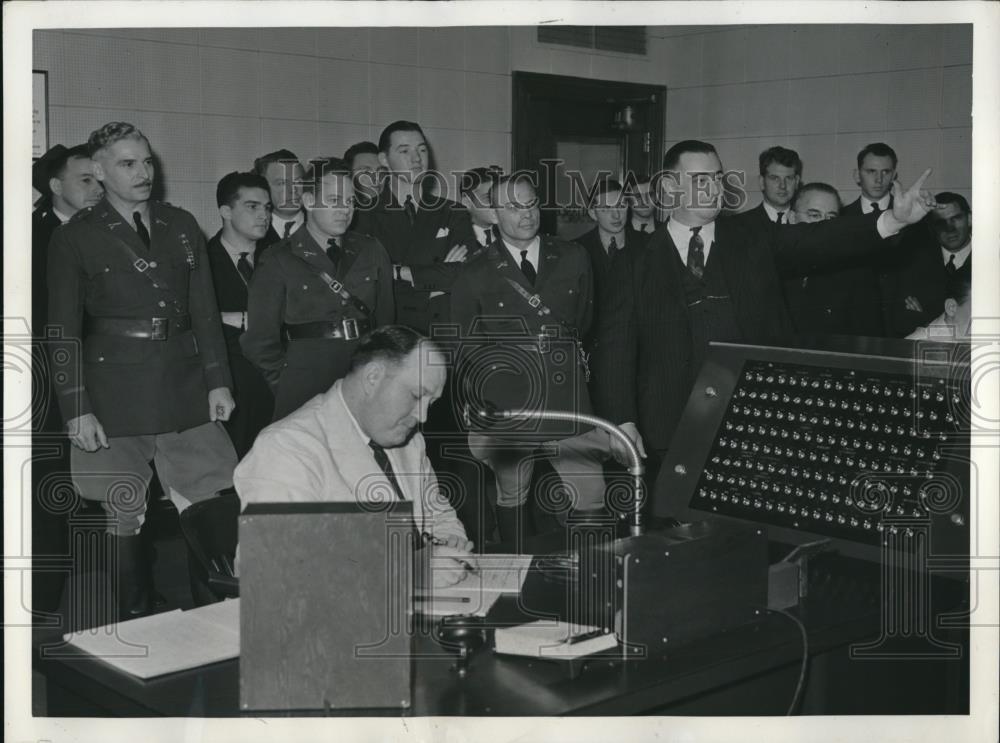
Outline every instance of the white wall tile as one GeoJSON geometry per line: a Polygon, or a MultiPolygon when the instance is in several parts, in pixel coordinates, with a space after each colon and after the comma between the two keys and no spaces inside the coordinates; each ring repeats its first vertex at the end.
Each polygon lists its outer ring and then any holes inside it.
{"type": "Polygon", "coordinates": [[[259,116],[262,112],[261,99],[261,68],[258,52],[204,47],[201,53],[202,110],[206,113],[259,116]]]}
{"type": "Polygon", "coordinates": [[[745,65],[745,78],[747,82],[755,81],[784,79],[788,77],[790,34],[791,26],[758,26],[747,31],[745,65]]]}
{"type": "Polygon", "coordinates": [[[303,163],[312,158],[321,154],[318,144],[318,126],[317,122],[294,121],[266,118],[262,118],[260,122],[261,142],[261,154],[284,148],[288,149],[295,153],[303,163]]]}
{"type": "Polygon", "coordinates": [[[836,139],[834,134],[822,134],[820,135],[805,135],[789,136],[780,144],[796,151],[799,155],[803,162],[803,183],[818,181],[832,183],[838,170],[836,139]]]}
{"type": "Polygon", "coordinates": [[[939,121],[940,125],[950,127],[954,126],[967,127],[971,126],[972,94],[972,66],[957,66],[942,69],[942,86],[941,109],[939,121]]]}
{"type": "Polygon", "coordinates": [[[281,28],[262,29],[261,33],[259,50],[311,56],[316,55],[317,39],[317,30],[310,28],[281,28]]]}
{"type": "Polygon", "coordinates": [[[755,83],[748,83],[743,86],[745,105],[745,122],[744,133],[748,136],[780,136],[787,133],[787,106],[789,83],[786,79],[755,83]]]}
{"type": "Polygon", "coordinates": [[[510,45],[510,66],[511,70],[546,73],[551,72],[551,48],[538,43],[536,26],[517,26],[511,28],[509,33],[510,45]]]}
{"type": "Polygon", "coordinates": [[[211,46],[223,48],[239,49],[257,51],[261,46],[261,30],[254,28],[206,28],[199,31],[200,43],[205,46],[211,46]]]}
{"type": "Polygon", "coordinates": [[[689,87],[703,84],[702,48],[704,41],[704,36],[700,35],[693,36],[684,36],[667,39],[655,49],[654,60],[661,65],[664,82],[668,87],[689,87]]]}
{"type": "Polygon", "coordinates": [[[370,29],[370,57],[372,61],[405,65],[419,65],[419,28],[384,27],[370,29]]]}
{"type": "Polygon", "coordinates": [[[838,79],[833,77],[791,79],[789,83],[787,117],[788,131],[792,133],[809,134],[835,132],[837,128],[837,113],[841,103],[837,96],[838,79]]]}
{"type": "Polygon", "coordinates": [[[260,54],[261,76],[261,98],[262,112],[270,117],[316,120],[318,113],[318,103],[317,60],[313,57],[263,52],[260,54]]]}
{"type": "Polygon", "coordinates": [[[887,127],[889,131],[909,129],[936,127],[940,118],[942,94],[942,72],[940,67],[921,71],[917,76],[911,71],[905,71],[889,73],[889,95],[887,117],[887,127]]]}
{"type": "Polygon", "coordinates": [[[878,72],[886,70],[890,52],[890,38],[886,26],[875,25],[850,24],[839,27],[840,49],[840,71],[844,74],[874,72],[878,72]]]}
{"type": "Polygon", "coordinates": [[[971,185],[971,164],[972,154],[971,129],[943,129],[941,133],[941,140],[940,167],[935,178],[938,188],[944,189],[967,188],[971,185]]]}
{"type": "Polygon", "coordinates": [[[552,47],[550,54],[550,62],[552,74],[586,78],[590,76],[590,65],[592,55],[552,47]]]}
{"type": "Polygon", "coordinates": [[[465,29],[464,36],[465,40],[464,51],[464,69],[470,71],[491,72],[501,74],[508,74],[510,70],[510,40],[508,29],[504,27],[470,27],[465,29]]]}
{"type": "Polygon", "coordinates": [[[346,28],[322,28],[316,29],[316,43],[317,55],[321,57],[367,61],[369,57],[370,29],[365,28],[344,27],[346,28]]]}
{"type": "Polygon", "coordinates": [[[135,119],[135,111],[131,110],[104,108],[85,108],[52,106],[50,110],[50,146],[59,143],[69,146],[85,143],[92,132],[107,123],[114,121],[129,121],[135,119]]]}
{"type": "Polygon", "coordinates": [[[349,122],[367,124],[371,121],[371,98],[370,71],[367,63],[337,59],[320,58],[317,62],[318,71],[317,94],[318,116],[321,121],[349,122]]]}
{"type": "Polygon", "coordinates": [[[745,61],[747,53],[747,32],[745,28],[737,27],[706,36],[703,41],[702,51],[703,83],[707,85],[743,82],[745,78],[745,61]]]}
{"type": "Polygon", "coordinates": [[[908,187],[917,179],[926,168],[932,168],[933,172],[926,183],[927,188],[933,191],[943,184],[940,177],[941,129],[931,129],[900,131],[894,131],[888,142],[896,152],[899,160],[897,173],[902,186],[908,187]]]}
{"type": "Polygon", "coordinates": [[[433,162],[436,168],[443,173],[448,174],[454,171],[465,170],[467,166],[465,159],[465,132],[453,129],[442,129],[426,127],[424,131],[433,153],[433,162]]]}
{"type": "Polygon", "coordinates": [[[887,66],[889,70],[928,68],[940,66],[942,42],[942,27],[938,24],[927,25],[903,25],[891,27],[886,34],[890,40],[887,66]]]}
{"type": "Polygon", "coordinates": [[[165,182],[163,191],[159,198],[191,213],[198,219],[199,215],[204,215],[205,222],[202,226],[203,231],[211,230],[214,225],[216,230],[222,226],[215,203],[214,186],[209,194],[205,184],[201,182],[172,179],[165,182]],[[209,215],[214,215],[215,219],[214,224],[209,215]]]}
{"type": "Polygon", "coordinates": [[[888,92],[888,75],[884,73],[848,75],[838,78],[838,99],[841,103],[838,112],[838,132],[880,131],[886,129],[888,92]]]}
{"type": "Polygon", "coordinates": [[[256,117],[243,117],[203,115],[201,119],[202,162],[201,175],[202,180],[217,182],[224,175],[233,171],[248,171],[252,169],[253,160],[267,152],[261,147],[260,130],[260,120],[256,117]]]}
{"type": "Polygon", "coordinates": [[[728,85],[707,87],[703,89],[700,128],[706,138],[727,138],[743,136],[745,117],[745,91],[743,85],[728,85]]]}
{"type": "Polygon", "coordinates": [[[680,141],[689,138],[695,138],[702,135],[702,96],[705,89],[700,87],[693,88],[680,88],[672,89],[668,88],[666,96],[666,135],[668,139],[680,141]]]}
{"type": "Polygon", "coordinates": [[[839,68],[840,44],[837,26],[809,25],[791,27],[788,34],[789,76],[794,78],[827,75],[837,72],[839,68]]]}
{"type": "Polygon", "coordinates": [[[372,118],[371,123],[379,130],[393,121],[401,119],[414,120],[419,116],[419,68],[392,65],[370,64],[372,118]]]}
{"type": "Polygon", "coordinates": [[[466,94],[465,73],[459,70],[421,68],[419,72],[419,110],[418,119],[423,127],[465,128],[466,94]]]}
{"type": "Polygon", "coordinates": [[[136,44],[138,55],[136,74],[136,104],[140,109],[200,113],[202,104],[200,80],[201,68],[201,48],[194,46],[185,46],[139,40],[136,44]]]}
{"type": "Polygon", "coordinates": [[[464,162],[467,168],[492,165],[498,165],[505,171],[509,171],[511,167],[511,137],[509,133],[493,132],[482,132],[468,131],[465,137],[465,153],[464,162]]]}
{"type": "Polygon", "coordinates": [[[369,125],[358,124],[320,122],[318,126],[318,147],[317,154],[337,157],[341,157],[347,148],[361,141],[374,141],[369,125]]]}
{"type": "Polygon", "coordinates": [[[506,76],[470,72],[465,75],[466,96],[465,127],[470,130],[503,131],[509,132],[512,128],[511,117],[511,106],[512,88],[511,79],[506,76]]]}
{"type": "Polygon", "coordinates": [[[627,82],[633,82],[629,76],[629,57],[625,56],[599,55],[595,54],[591,56],[591,77],[595,79],[609,80],[627,82]]]}
{"type": "MultiPolygon", "coordinates": [[[[945,65],[965,65],[972,64],[973,33],[971,24],[946,24],[942,32],[942,40],[941,63],[945,65]]],[[[981,33],[976,38],[976,43],[989,42],[981,33]]]]}
{"type": "Polygon", "coordinates": [[[166,182],[176,178],[187,180],[200,180],[204,177],[201,172],[203,159],[202,155],[201,118],[199,114],[181,113],[173,114],[158,112],[139,112],[134,123],[141,129],[148,139],[154,153],[159,157],[162,180],[166,182]]]}
{"type": "Polygon", "coordinates": [[[103,37],[67,33],[64,37],[65,45],[65,69],[59,72],[49,71],[50,83],[57,74],[65,78],[62,94],[62,101],[67,105],[119,107],[134,108],[136,99],[136,69],[139,59],[135,42],[103,37]]]}
{"type": "Polygon", "coordinates": [[[419,64],[423,67],[430,67],[457,70],[462,70],[465,58],[465,41],[466,29],[459,27],[428,27],[419,29],[419,64]]]}

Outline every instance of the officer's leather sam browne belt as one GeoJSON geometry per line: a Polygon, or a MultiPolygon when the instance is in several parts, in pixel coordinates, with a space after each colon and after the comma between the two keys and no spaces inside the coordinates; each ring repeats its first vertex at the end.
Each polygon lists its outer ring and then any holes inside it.
{"type": "Polygon", "coordinates": [[[179,333],[191,330],[191,319],[188,314],[174,318],[155,317],[151,318],[123,318],[101,317],[87,317],[84,325],[85,335],[101,335],[118,336],[161,341],[179,333]]]}
{"type": "Polygon", "coordinates": [[[286,334],[290,340],[323,338],[328,339],[353,340],[358,338],[371,329],[371,323],[366,320],[346,318],[340,322],[324,321],[285,325],[286,334]]]}

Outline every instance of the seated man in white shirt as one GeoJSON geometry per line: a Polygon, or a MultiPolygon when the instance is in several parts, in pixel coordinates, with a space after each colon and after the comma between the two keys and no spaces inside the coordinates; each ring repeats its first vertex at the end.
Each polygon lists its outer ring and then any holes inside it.
{"type": "Polygon", "coordinates": [[[433,342],[404,326],[382,326],[364,337],[353,353],[350,371],[325,393],[316,396],[298,410],[266,428],[234,473],[234,483],[244,508],[250,503],[324,501],[382,502],[386,498],[413,501],[414,528],[432,545],[433,583],[438,587],[460,582],[475,563],[471,552],[473,545],[440,487],[426,454],[423,436],[417,429],[426,419],[429,406],[440,397],[446,380],[446,358],[433,342]]]}

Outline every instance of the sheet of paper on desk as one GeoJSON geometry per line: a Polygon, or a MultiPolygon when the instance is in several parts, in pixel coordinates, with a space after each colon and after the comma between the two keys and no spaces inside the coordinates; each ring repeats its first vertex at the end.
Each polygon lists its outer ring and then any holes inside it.
{"type": "Polygon", "coordinates": [[[414,601],[415,611],[426,616],[448,616],[460,614],[466,615],[485,616],[499,598],[500,593],[481,591],[478,586],[469,589],[458,586],[443,588],[436,588],[426,593],[418,594],[414,601]]]}
{"type": "Polygon", "coordinates": [[[477,556],[477,562],[481,579],[482,590],[487,592],[508,593],[519,593],[529,570],[533,556],[517,554],[485,554],[477,556]]]}
{"type": "Polygon", "coordinates": [[[416,612],[432,616],[445,616],[459,614],[485,616],[503,593],[519,593],[532,561],[532,556],[516,554],[486,554],[476,556],[478,572],[467,574],[464,580],[451,586],[431,589],[415,599],[416,612]]]}
{"type": "Polygon", "coordinates": [[[63,636],[70,644],[121,670],[143,679],[147,679],[239,657],[239,599],[230,599],[187,611],[175,610],[103,627],[84,630],[63,636]]]}

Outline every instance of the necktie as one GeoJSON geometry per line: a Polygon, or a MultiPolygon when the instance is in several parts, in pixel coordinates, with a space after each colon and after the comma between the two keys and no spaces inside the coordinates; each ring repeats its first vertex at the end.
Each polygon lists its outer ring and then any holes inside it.
{"type": "Polygon", "coordinates": [[[289,221],[285,223],[284,228],[283,239],[288,238],[290,235],[294,225],[294,221],[289,221]]]}
{"type": "Polygon", "coordinates": [[[484,247],[490,247],[494,241],[493,228],[491,228],[484,230],[484,247]]]}
{"type": "Polygon", "coordinates": [[[783,224],[785,211],[778,211],[777,214],[776,223],[779,224],[783,224]]]}
{"type": "Polygon", "coordinates": [[[150,247],[151,241],[150,235],[142,220],[141,214],[137,211],[133,213],[133,219],[137,233],[147,249],[150,247]]]}
{"type": "Polygon", "coordinates": [[[527,257],[528,251],[526,250],[520,250],[521,255],[520,270],[533,287],[537,276],[536,271],[534,267],[527,257]]]}
{"type": "Polygon", "coordinates": [[[877,216],[881,215],[882,210],[878,204],[877,202],[871,202],[872,210],[875,214],[877,216]]]}
{"type": "Polygon", "coordinates": [[[339,266],[340,248],[335,237],[328,238],[326,253],[330,260],[333,264],[336,271],[339,266]]]}
{"type": "Polygon", "coordinates": [[[645,233],[647,230],[648,224],[644,222],[640,224],[640,226],[639,231],[645,233]]]}
{"type": "Polygon", "coordinates": [[[249,252],[240,252],[236,266],[238,271],[246,283],[249,282],[252,276],[253,268],[248,259],[249,252]]]}
{"type": "Polygon", "coordinates": [[[608,248],[608,252],[611,257],[614,257],[618,250],[617,242],[615,237],[612,237],[609,243],[608,248]]]}
{"type": "Polygon", "coordinates": [[[415,224],[416,216],[416,208],[412,196],[408,195],[405,200],[404,209],[411,225],[415,224]]]}
{"type": "Polygon", "coordinates": [[[393,470],[387,454],[384,448],[371,439],[368,444],[372,451],[375,459],[377,463],[390,482],[396,494],[400,500],[407,500],[401,488],[393,470]]]}
{"type": "Polygon", "coordinates": [[[955,263],[955,258],[954,254],[949,256],[948,262],[946,265],[946,269],[949,274],[953,274],[957,271],[957,267],[955,263]]]}
{"type": "Polygon", "coordinates": [[[699,234],[701,226],[691,228],[692,236],[689,241],[687,263],[688,268],[697,278],[701,279],[704,274],[704,244],[703,240],[699,234]]]}

